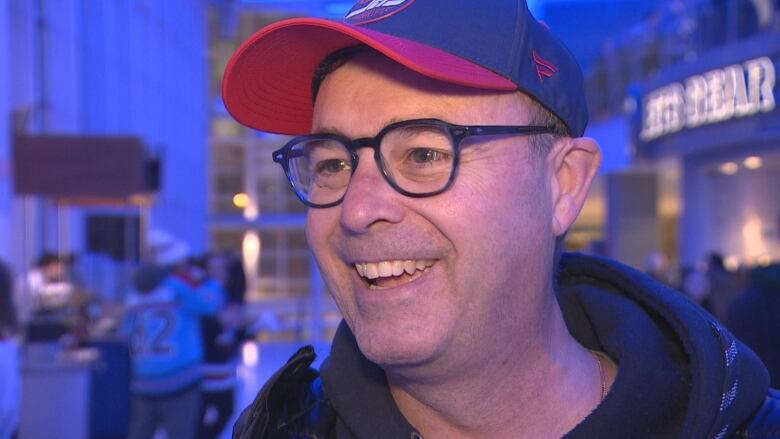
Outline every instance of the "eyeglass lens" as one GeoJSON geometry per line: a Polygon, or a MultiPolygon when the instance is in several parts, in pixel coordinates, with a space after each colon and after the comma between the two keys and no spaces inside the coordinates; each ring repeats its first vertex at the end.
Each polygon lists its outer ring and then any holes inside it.
{"type": "MultiPolygon", "coordinates": [[[[455,155],[453,141],[447,129],[434,125],[420,124],[399,126],[387,132],[382,136],[379,147],[381,164],[388,176],[388,179],[401,189],[412,194],[422,195],[439,191],[445,187],[452,173],[455,155]]],[[[346,145],[340,140],[328,138],[308,138],[292,146],[289,156],[289,173],[296,190],[303,198],[315,205],[322,205],[335,202],[341,198],[346,190],[353,172],[351,155],[346,145]]]]}

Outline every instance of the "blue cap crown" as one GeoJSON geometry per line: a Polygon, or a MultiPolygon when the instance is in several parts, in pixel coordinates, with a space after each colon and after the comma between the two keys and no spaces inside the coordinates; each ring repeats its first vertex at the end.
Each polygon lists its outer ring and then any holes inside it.
{"type": "Polygon", "coordinates": [[[547,27],[532,16],[524,0],[360,0],[346,15],[344,22],[413,41],[437,48],[486,68],[512,81],[518,87],[556,115],[567,125],[573,135],[582,136],[589,121],[581,68],[569,50],[547,27]]]}

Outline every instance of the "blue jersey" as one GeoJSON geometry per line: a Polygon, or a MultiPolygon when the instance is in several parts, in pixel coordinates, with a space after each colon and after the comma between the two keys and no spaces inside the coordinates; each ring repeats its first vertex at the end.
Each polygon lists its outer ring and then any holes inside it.
{"type": "Polygon", "coordinates": [[[127,314],[126,329],[129,334],[134,373],[132,388],[135,393],[150,395],[163,395],[173,393],[198,383],[202,377],[203,349],[201,335],[200,320],[202,316],[216,313],[222,305],[223,299],[222,288],[216,282],[210,281],[196,288],[173,276],[169,276],[154,289],[145,293],[133,292],[128,295],[125,302],[127,314]]]}

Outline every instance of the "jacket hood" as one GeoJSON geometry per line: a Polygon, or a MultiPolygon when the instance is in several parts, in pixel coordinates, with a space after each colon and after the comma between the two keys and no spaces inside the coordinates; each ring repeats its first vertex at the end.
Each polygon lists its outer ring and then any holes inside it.
{"type": "MultiPolygon", "coordinates": [[[[680,437],[687,438],[724,438],[732,435],[759,409],[767,394],[769,379],[766,369],[753,352],[736,339],[712,316],[679,293],[633,269],[610,260],[576,254],[567,254],[562,257],[558,279],[558,300],[568,327],[573,336],[587,348],[604,352],[618,364],[618,373],[611,389],[602,403],[565,437],[570,438],[680,437]]],[[[339,418],[337,429],[350,432],[346,437],[365,437],[380,438],[407,437],[415,431],[396,407],[387,387],[383,371],[361,354],[348,327],[342,322],[333,343],[330,357],[322,364],[321,375],[326,393],[339,418]]]]}
{"type": "Polygon", "coordinates": [[[680,293],[631,268],[607,259],[567,253],[562,258],[558,280],[558,298],[570,331],[586,348],[603,350],[619,364],[618,373],[612,389],[600,406],[570,433],[569,437],[656,437],[721,438],[730,436],[750,418],[762,404],[767,394],[769,379],[766,369],[757,356],[732,335],[712,316],[680,293]]]}

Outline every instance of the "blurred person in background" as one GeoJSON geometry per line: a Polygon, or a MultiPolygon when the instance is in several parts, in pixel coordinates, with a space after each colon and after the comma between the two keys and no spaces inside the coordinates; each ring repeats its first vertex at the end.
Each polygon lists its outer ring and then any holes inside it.
{"type": "Polygon", "coordinates": [[[725,265],[723,254],[713,252],[708,255],[707,264],[707,269],[709,289],[708,299],[711,307],[711,312],[722,322],[726,322],[728,309],[731,303],[745,287],[741,274],[730,271],[725,265]]]}
{"type": "Polygon", "coordinates": [[[25,276],[21,296],[17,301],[17,305],[20,311],[20,320],[26,322],[34,312],[41,310],[55,310],[65,306],[72,293],[72,286],[67,279],[67,271],[64,259],[53,252],[44,252],[38,259],[33,267],[25,276]]]}
{"type": "Polygon", "coordinates": [[[12,294],[13,282],[10,270],[4,262],[0,261],[0,439],[8,439],[13,437],[18,426],[20,413],[21,389],[19,361],[19,347],[16,340],[18,327],[18,323],[12,294]]]}
{"type": "Polygon", "coordinates": [[[20,313],[26,341],[31,342],[49,342],[58,341],[65,347],[77,347],[87,338],[88,309],[94,298],[80,283],[74,273],[74,268],[77,258],[75,254],[58,254],[46,252],[39,259],[34,269],[27,273],[16,293],[17,297],[16,302],[20,313]]]}
{"type": "Polygon", "coordinates": [[[70,278],[69,258],[50,252],[46,252],[41,255],[33,269],[29,271],[22,281],[21,287],[17,291],[17,304],[20,315],[20,319],[25,328],[26,340],[31,342],[42,341],[56,341],[66,334],[76,313],[75,295],[75,287],[70,278]]]}
{"type": "Polygon", "coordinates": [[[772,386],[780,387],[780,263],[767,267],[759,267],[752,270],[749,275],[749,284],[746,290],[733,301],[728,309],[726,322],[729,329],[752,349],[762,360],[769,370],[772,386]]]}
{"type": "Polygon", "coordinates": [[[695,264],[697,265],[684,267],[681,269],[679,290],[696,303],[711,313],[712,309],[709,298],[710,290],[709,279],[706,267],[701,264],[695,264]]]}
{"type": "Polygon", "coordinates": [[[202,316],[201,323],[205,355],[202,414],[198,418],[201,422],[199,437],[203,439],[218,438],[233,415],[236,380],[236,359],[240,344],[245,338],[242,312],[246,287],[246,278],[241,260],[235,257],[232,253],[225,252],[206,255],[201,262],[208,274],[207,278],[223,287],[225,294],[225,304],[216,315],[202,316]]]}
{"type": "Polygon", "coordinates": [[[670,266],[668,258],[662,252],[656,251],[648,255],[645,260],[645,273],[660,282],[667,285],[671,285],[672,283],[670,266]]]}
{"type": "Polygon", "coordinates": [[[205,280],[205,271],[188,263],[190,255],[189,246],[183,242],[177,241],[155,255],[154,263],[141,264],[134,277],[134,289],[126,298],[126,331],[129,335],[130,348],[133,366],[131,418],[128,439],[151,439],[159,428],[165,431],[168,438],[194,439],[197,435],[201,402],[201,385],[203,374],[203,351],[200,322],[202,316],[215,314],[222,305],[222,290],[205,280]]]}
{"type": "Polygon", "coordinates": [[[776,30],[780,30],[780,0],[774,0],[773,4],[774,12],[774,29],[776,30]]]}

